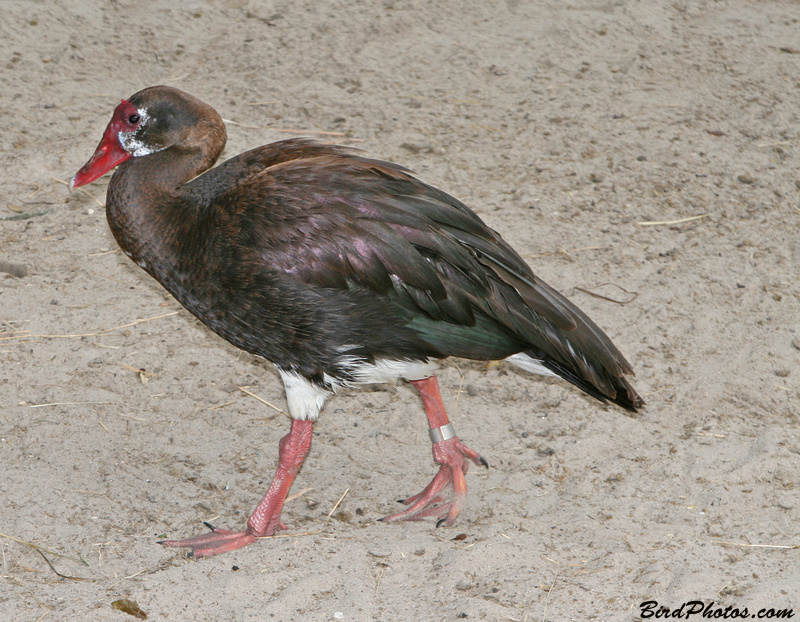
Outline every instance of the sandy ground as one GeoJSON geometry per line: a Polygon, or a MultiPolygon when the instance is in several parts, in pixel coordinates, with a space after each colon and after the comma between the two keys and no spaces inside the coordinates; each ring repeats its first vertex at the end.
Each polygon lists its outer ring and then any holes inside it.
{"type": "Polygon", "coordinates": [[[120,598],[135,600],[151,621],[636,620],[648,599],[673,609],[693,599],[718,607],[800,609],[800,214],[798,125],[800,120],[800,3],[734,0],[686,2],[427,1],[6,1],[2,3],[0,122],[0,493],[0,618],[11,621],[136,620],[111,606],[120,598]],[[375,520],[396,508],[395,499],[420,491],[434,473],[421,403],[409,385],[341,394],[330,401],[315,431],[315,444],[292,492],[308,491],[286,505],[287,534],[227,555],[198,561],[156,545],[157,539],[200,533],[203,521],[241,527],[271,478],[287,420],[237,387],[242,387],[285,409],[282,387],[273,368],[239,352],[209,332],[115,248],[102,209],[107,178],[70,196],[63,183],[90,157],[119,98],[159,82],[174,85],[212,104],[230,123],[226,156],[305,130],[402,164],[470,205],[528,259],[538,274],[569,295],[611,334],[633,365],[648,406],[638,417],[594,402],[564,383],[539,379],[507,367],[453,360],[440,374],[443,392],[460,436],[490,460],[491,470],[470,470],[470,498],[455,528],[436,530],[432,523],[382,524],[375,520]]]}

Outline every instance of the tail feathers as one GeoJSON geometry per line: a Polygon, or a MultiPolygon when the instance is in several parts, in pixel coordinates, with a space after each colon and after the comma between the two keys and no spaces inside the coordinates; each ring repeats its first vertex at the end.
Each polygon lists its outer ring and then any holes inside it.
{"type": "Polygon", "coordinates": [[[631,412],[637,412],[645,403],[625,377],[621,375],[607,378],[613,390],[606,392],[599,389],[593,384],[569,367],[551,359],[537,357],[534,352],[517,354],[506,359],[527,371],[543,375],[558,376],[573,384],[588,394],[604,403],[612,402],[631,412]]]}

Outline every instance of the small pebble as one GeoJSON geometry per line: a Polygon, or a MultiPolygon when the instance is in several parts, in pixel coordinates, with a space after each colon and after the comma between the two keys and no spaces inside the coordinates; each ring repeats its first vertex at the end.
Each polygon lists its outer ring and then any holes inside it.
{"type": "Polygon", "coordinates": [[[754,177],[748,173],[745,173],[738,176],[738,181],[745,184],[752,184],[756,181],[754,177]]]}

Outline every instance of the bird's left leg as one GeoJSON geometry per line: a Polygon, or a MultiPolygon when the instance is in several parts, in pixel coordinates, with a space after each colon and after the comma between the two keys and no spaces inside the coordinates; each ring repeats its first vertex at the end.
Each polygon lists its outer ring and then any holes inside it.
{"type": "Polygon", "coordinates": [[[465,475],[469,466],[468,459],[476,464],[488,467],[487,461],[476,452],[464,445],[456,435],[444,408],[436,377],[432,376],[425,379],[411,382],[418,390],[422,398],[429,424],[435,462],[441,465],[439,471],[429,485],[420,493],[400,502],[410,506],[405,510],[383,518],[384,521],[420,520],[430,517],[438,518],[437,526],[452,526],[466,500],[467,490],[465,475]]]}
{"type": "Polygon", "coordinates": [[[216,555],[247,546],[259,538],[273,535],[276,531],[287,528],[279,519],[288,492],[311,447],[313,421],[293,419],[289,433],[282,438],[279,444],[279,463],[272,484],[250,517],[244,531],[233,531],[215,528],[207,523],[212,532],[180,540],[167,540],[159,543],[168,547],[185,547],[191,549],[190,556],[201,557],[216,555]]]}
{"type": "Polygon", "coordinates": [[[311,447],[313,423],[317,418],[329,394],[329,390],[296,373],[278,368],[284,382],[288,406],[292,419],[290,432],[282,438],[279,444],[279,461],[277,470],[270,487],[252,514],[245,529],[237,532],[211,527],[212,532],[181,540],[161,541],[162,545],[172,547],[186,547],[192,549],[190,555],[197,557],[211,556],[240,548],[252,543],[259,538],[271,536],[278,530],[288,528],[281,522],[280,517],[287,494],[311,447]]]}

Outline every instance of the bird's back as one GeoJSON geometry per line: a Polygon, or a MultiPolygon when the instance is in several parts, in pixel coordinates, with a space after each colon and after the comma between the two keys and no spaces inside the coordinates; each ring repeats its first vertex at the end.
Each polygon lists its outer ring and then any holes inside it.
{"type": "Polygon", "coordinates": [[[187,196],[200,195],[212,203],[211,213],[225,230],[217,243],[234,248],[211,249],[209,273],[231,280],[220,303],[229,308],[216,314],[214,329],[234,343],[273,360],[277,358],[311,376],[348,374],[338,360],[408,359],[462,357],[481,360],[502,359],[521,352],[595,396],[633,409],[642,402],[624,378],[632,369],[607,336],[571,302],[535,276],[520,256],[470,209],[451,196],[420,181],[400,166],[357,156],[348,149],[297,139],[275,143],[241,154],[189,183],[187,196]]]}

